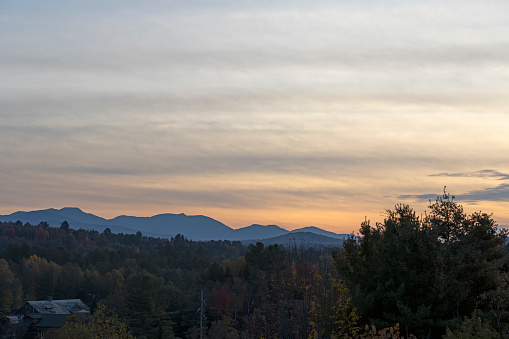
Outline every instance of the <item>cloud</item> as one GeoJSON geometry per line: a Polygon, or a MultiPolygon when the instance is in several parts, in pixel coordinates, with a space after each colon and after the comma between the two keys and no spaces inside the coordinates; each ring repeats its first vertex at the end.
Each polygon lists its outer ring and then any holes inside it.
{"type": "MultiPolygon", "coordinates": [[[[114,89],[178,91],[260,88],[292,91],[296,87],[310,90],[322,86],[342,91],[375,92],[391,88],[397,91],[421,93],[423,89],[443,94],[443,88],[491,92],[501,86],[505,89],[504,74],[496,67],[506,65],[509,53],[505,40],[507,35],[504,12],[508,5],[501,2],[496,6],[478,5],[474,2],[451,3],[447,6],[434,6],[392,1],[393,7],[376,3],[351,5],[343,2],[301,7],[277,0],[278,6],[229,6],[218,11],[200,1],[200,6],[172,3],[163,6],[124,4],[112,10],[118,2],[111,1],[106,12],[103,4],[97,7],[92,4],[85,7],[64,6],[49,18],[36,11],[27,18],[25,11],[8,11],[0,28],[11,33],[0,40],[6,46],[0,58],[6,72],[0,85],[11,92],[17,89],[24,94],[27,87],[68,93],[72,90],[105,92],[114,89]]],[[[218,0],[215,5],[229,4],[218,0]]]]}
{"type": "MultiPolygon", "coordinates": [[[[468,191],[466,193],[454,195],[458,201],[473,202],[483,201],[502,202],[509,202],[509,184],[503,183],[497,186],[486,188],[468,191]]],[[[469,172],[454,172],[450,173],[446,172],[429,175],[429,177],[446,177],[469,178],[477,178],[503,180],[509,180],[509,174],[504,173],[493,169],[482,170],[469,172]]],[[[400,195],[399,198],[405,199],[428,200],[433,200],[442,194],[418,194],[416,195],[400,195]]]]}
{"type": "Polygon", "coordinates": [[[486,170],[481,170],[472,172],[454,173],[441,173],[429,175],[431,177],[469,177],[490,178],[496,178],[499,180],[509,180],[509,174],[503,173],[496,170],[488,169],[484,169],[486,170]]]}
{"type": "Polygon", "coordinates": [[[432,201],[436,199],[436,198],[440,196],[440,194],[419,194],[415,195],[399,195],[398,198],[401,199],[412,199],[424,201],[432,200],[432,201]]]}
{"type": "Polygon", "coordinates": [[[471,191],[464,194],[458,195],[458,200],[471,202],[482,201],[509,202],[509,184],[502,184],[495,187],[471,191]]]}

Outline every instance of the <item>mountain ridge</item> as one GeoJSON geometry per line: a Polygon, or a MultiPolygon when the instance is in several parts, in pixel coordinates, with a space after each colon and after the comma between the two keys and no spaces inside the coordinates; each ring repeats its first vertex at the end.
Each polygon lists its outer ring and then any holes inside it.
{"type": "Polygon", "coordinates": [[[18,211],[8,215],[0,215],[0,221],[6,222],[10,221],[15,222],[19,220],[25,223],[36,225],[43,221],[48,223],[51,227],[58,227],[65,220],[70,224],[71,228],[80,228],[101,231],[109,227],[113,233],[122,233],[133,234],[139,231],[148,236],[168,238],[181,234],[187,238],[198,241],[217,240],[246,241],[257,239],[268,239],[298,233],[310,233],[326,237],[326,238],[343,239],[349,236],[324,230],[314,226],[310,226],[290,231],[276,225],[265,225],[255,224],[237,229],[232,228],[219,221],[207,216],[166,213],[159,214],[149,217],[141,217],[122,215],[109,219],[85,212],[77,207],[66,207],[59,209],[51,208],[42,210],[26,211],[18,211]]]}

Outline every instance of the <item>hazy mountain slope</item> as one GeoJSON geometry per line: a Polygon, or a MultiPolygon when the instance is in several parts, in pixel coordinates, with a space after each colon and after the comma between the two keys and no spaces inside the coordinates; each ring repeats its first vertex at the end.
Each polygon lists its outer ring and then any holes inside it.
{"type": "Polygon", "coordinates": [[[151,217],[144,217],[122,216],[109,220],[109,225],[120,225],[138,229],[142,231],[155,233],[168,236],[173,236],[177,234],[181,234],[193,240],[219,240],[228,239],[233,233],[233,229],[214,219],[204,216],[188,216],[184,214],[162,214],[151,217]]]}
{"type": "Polygon", "coordinates": [[[267,246],[276,244],[281,245],[288,247],[296,246],[298,247],[303,246],[307,247],[336,246],[342,246],[343,240],[335,238],[325,236],[317,234],[310,232],[297,232],[293,233],[290,233],[272,238],[267,239],[247,240],[242,243],[253,243],[260,242],[267,246]]]}
{"type": "Polygon", "coordinates": [[[243,228],[235,229],[234,231],[231,240],[259,239],[267,238],[271,238],[290,233],[288,231],[276,225],[269,225],[265,226],[265,225],[254,224],[243,228]]]}
{"type": "MultiPolygon", "coordinates": [[[[0,221],[8,222],[9,221],[15,222],[19,220],[25,223],[29,223],[33,225],[38,225],[41,221],[45,221],[52,227],[60,227],[61,223],[65,220],[70,224],[71,228],[77,229],[82,228],[89,230],[96,230],[101,232],[108,227],[115,233],[122,233],[133,234],[137,232],[137,230],[119,225],[110,225],[107,219],[102,218],[89,213],[85,213],[78,208],[73,208],[67,207],[59,210],[51,208],[50,209],[25,212],[16,212],[9,215],[0,215],[0,221]]],[[[145,234],[148,235],[155,235],[153,234],[145,234]]]]}
{"type": "Polygon", "coordinates": [[[309,232],[322,235],[328,237],[330,237],[338,239],[344,239],[348,238],[349,234],[339,234],[332,232],[320,229],[320,228],[312,226],[308,226],[310,227],[306,227],[298,229],[292,230],[291,233],[304,232],[309,232]]]}
{"type": "Polygon", "coordinates": [[[71,220],[84,224],[95,225],[103,225],[107,224],[107,219],[100,217],[90,213],[87,213],[78,208],[74,207],[66,207],[59,210],[53,209],[49,209],[60,216],[65,217],[68,222],[71,220]]]}
{"type": "MultiPolygon", "coordinates": [[[[265,226],[256,224],[235,230],[212,218],[200,215],[194,216],[188,216],[184,214],[161,214],[150,217],[120,216],[112,219],[107,219],[85,212],[78,208],[68,207],[57,210],[52,208],[44,210],[25,212],[16,212],[9,215],[0,215],[0,221],[15,221],[20,220],[25,223],[36,225],[45,220],[51,227],[58,227],[66,219],[72,228],[94,229],[101,232],[108,227],[115,233],[126,233],[133,234],[140,230],[144,235],[159,237],[172,237],[179,233],[192,240],[233,240],[266,239],[284,236],[293,235],[293,239],[300,239],[299,233],[307,233],[324,236],[324,241],[330,242],[327,238],[341,239],[345,236],[322,230],[316,227],[306,227],[299,230],[288,231],[276,225],[265,226]]],[[[305,237],[310,240],[310,235],[305,237]]]]}
{"type": "MultiPolygon", "coordinates": [[[[62,221],[66,220],[66,218],[58,214],[59,210],[53,209],[49,209],[45,210],[41,210],[26,212],[21,211],[13,213],[9,215],[0,215],[0,221],[11,221],[15,222],[19,220],[25,223],[29,223],[33,225],[36,225],[43,221],[47,222],[50,226],[55,227],[59,227],[62,221]]],[[[69,218],[68,222],[79,222],[72,218],[69,218]]]]}

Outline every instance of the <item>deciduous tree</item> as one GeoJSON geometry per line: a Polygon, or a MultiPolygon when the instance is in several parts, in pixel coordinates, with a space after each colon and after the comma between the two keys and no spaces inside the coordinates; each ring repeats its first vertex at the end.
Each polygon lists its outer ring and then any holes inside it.
{"type": "Polygon", "coordinates": [[[72,316],[67,319],[67,323],[55,333],[55,338],[59,339],[134,339],[124,323],[118,319],[115,314],[109,314],[103,307],[99,306],[92,316],[72,316]]]}

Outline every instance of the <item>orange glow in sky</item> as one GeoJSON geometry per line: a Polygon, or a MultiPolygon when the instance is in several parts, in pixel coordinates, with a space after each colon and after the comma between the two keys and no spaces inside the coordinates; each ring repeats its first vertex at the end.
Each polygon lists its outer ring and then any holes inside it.
{"type": "Polygon", "coordinates": [[[72,206],[109,219],[119,215],[149,216],[166,212],[207,215],[235,228],[257,224],[276,224],[287,229],[314,226],[340,233],[356,232],[364,218],[382,222],[384,210],[404,202],[424,212],[430,198],[441,195],[444,185],[469,212],[480,210],[492,213],[500,225],[509,226],[509,95],[508,1],[471,1],[425,2],[396,0],[380,2],[300,2],[274,1],[194,3],[150,0],[142,2],[101,1],[93,0],[81,3],[58,1],[39,7],[23,0],[1,5],[0,34],[0,213],[72,206]]]}

